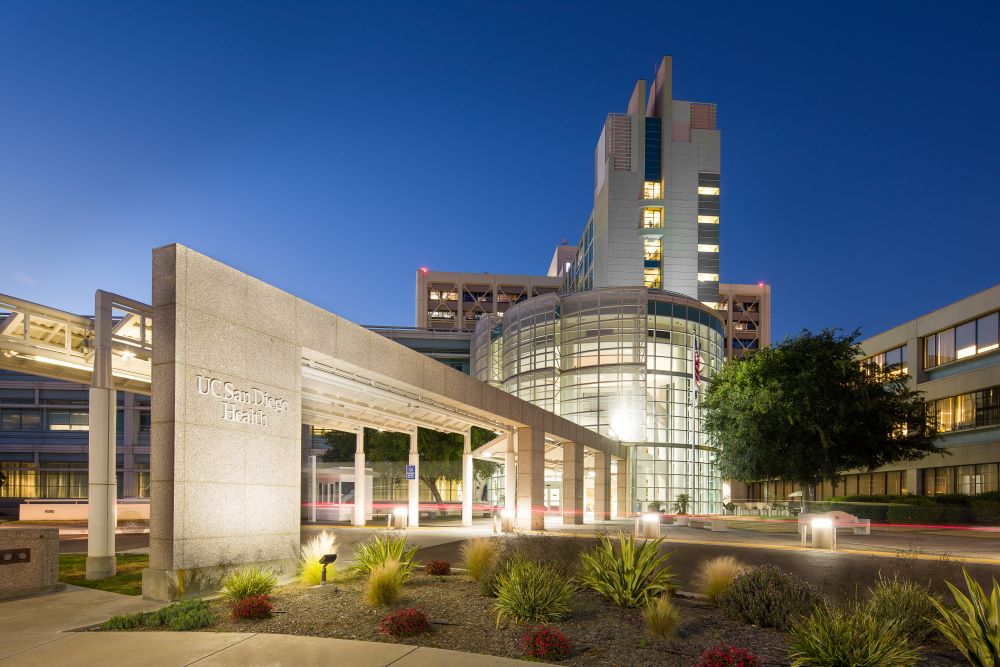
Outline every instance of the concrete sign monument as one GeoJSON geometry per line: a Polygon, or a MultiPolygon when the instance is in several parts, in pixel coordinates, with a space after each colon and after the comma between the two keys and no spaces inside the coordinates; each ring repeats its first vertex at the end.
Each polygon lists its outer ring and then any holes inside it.
{"type": "Polygon", "coordinates": [[[143,595],[155,599],[176,599],[215,585],[227,568],[237,564],[258,563],[280,571],[291,571],[296,565],[300,537],[301,356],[295,328],[296,298],[182,246],[172,245],[153,251],[153,306],[156,326],[152,373],[154,399],[152,406],[150,568],[143,572],[143,595]]]}

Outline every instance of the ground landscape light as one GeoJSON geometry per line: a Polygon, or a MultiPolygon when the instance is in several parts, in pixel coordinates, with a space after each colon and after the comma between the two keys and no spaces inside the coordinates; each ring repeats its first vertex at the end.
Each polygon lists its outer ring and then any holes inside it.
{"type": "Polygon", "coordinates": [[[812,520],[812,524],[813,528],[830,528],[832,525],[832,520],[828,518],[817,518],[812,520]]]}
{"type": "Polygon", "coordinates": [[[337,554],[326,554],[320,558],[320,564],[322,565],[321,574],[321,584],[319,585],[325,586],[327,577],[327,565],[334,563],[337,559],[337,554]]]}

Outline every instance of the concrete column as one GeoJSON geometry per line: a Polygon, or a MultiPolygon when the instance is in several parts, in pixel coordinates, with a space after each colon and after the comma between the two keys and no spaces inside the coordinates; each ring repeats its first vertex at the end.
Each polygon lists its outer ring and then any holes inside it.
{"type": "Polygon", "coordinates": [[[920,495],[924,493],[923,485],[923,481],[918,468],[914,467],[905,469],[904,483],[908,494],[911,495],[920,495]]]}
{"type": "Polygon", "coordinates": [[[507,448],[504,454],[504,508],[514,510],[516,507],[516,501],[515,497],[516,489],[516,479],[515,444],[516,432],[509,434],[507,442],[507,448]]]}
{"type": "Polygon", "coordinates": [[[115,536],[117,503],[116,456],[116,392],[113,385],[111,336],[112,318],[111,302],[103,292],[97,291],[95,299],[95,345],[91,388],[89,392],[88,479],[88,555],[86,563],[86,579],[101,579],[116,575],[115,536]]]}
{"type": "Polygon", "coordinates": [[[543,530],[544,526],[543,500],[544,494],[544,431],[531,427],[517,428],[517,520],[519,529],[543,530]]]}
{"type": "Polygon", "coordinates": [[[309,455],[310,471],[310,500],[309,519],[311,523],[317,523],[317,509],[318,495],[317,490],[317,455],[309,455]]]}
{"type": "Polygon", "coordinates": [[[472,514],[473,498],[475,490],[475,480],[473,468],[471,428],[463,433],[464,439],[464,443],[462,465],[462,526],[468,527],[472,525],[472,514]]]}
{"type": "Polygon", "coordinates": [[[562,485],[560,499],[563,525],[580,525],[584,523],[584,449],[582,445],[574,442],[564,442],[562,446],[562,485]]]}
{"type": "Polygon", "coordinates": [[[418,436],[417,428],[410,432],[409,466],[413,466],[415,472],[414,478],[408,480],[408,521],[410,526],[415,527],[419,527],[419,471],[418,436]]]}
{"type": "Polygon", "coordinates": [[[136,481],[134,455],[134,451],[138,444],[139,421],[138,410],[136,406],[135,395],[131,393],[125,393],[123,404],[123,483],[122,493],[123,498],[134,498],[139,496],[139,490],[136,481]]]}
{"type": "Polygon", "coordinates": [[[610,519],[610,465],[611,457],[606,453],[598,451],[595,454],[594,507],[594,515],[595,521],[606,521],[610,519]]]}
{"type": "Polygon", "coordinates": [[[367,498],[364,445],[363,441],[364,435],[364,431],[363,427],[358,427],[356,434],[355,475],[355,499],[352,525],[357,526],[365,526],[366,522],[366,502],[367,498]]]}
{"type": "Polygon", "coordinates": [[[617,495],[616,500],[615,514],[616,518],[624,518],[628,516],[629,512],[629,500],[628,502],[629,489],[628,459],[621,458],[617,460],[617,471],[615,477],[616,490],[617,495]]]}

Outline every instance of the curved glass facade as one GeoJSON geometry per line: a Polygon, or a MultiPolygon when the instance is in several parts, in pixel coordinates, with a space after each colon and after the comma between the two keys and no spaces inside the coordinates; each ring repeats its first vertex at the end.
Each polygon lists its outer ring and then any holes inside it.
{"type": "Polygon", "coordinates": [[[691,495],[693,512],[719,512],[722,484],[712,463],[713,447],[701,428],[695,372],[696,347],[702,384],[714,375],[724,359],[723,322],[712,310],[695,300],[681,295],[652,289],[631,287],[602,289],[534,298],[511,307],[502,318],[480,319],[473,340],[473,375],[575,422],[630,445],[630,511],[646,510],[654,502],[667,510],[681,492],[691,495]]]}

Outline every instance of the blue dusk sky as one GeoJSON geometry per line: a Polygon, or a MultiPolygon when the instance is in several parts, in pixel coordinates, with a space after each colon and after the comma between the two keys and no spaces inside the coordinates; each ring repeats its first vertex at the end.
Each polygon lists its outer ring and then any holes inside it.
{"type": "Polygon", "coordinates": [[[362,324],[414,324],[414,274],[420,265],[442,270],[543,274],[554,247],[564,238],[575,244],[592,204],[593,150],[606,113],[623,111],[636,78],[650,79],[662,54],[674,56],[674,98],[717,103],[723,140],[722,281],[772,283],[774,338],[829,325],[873,334],[1000,282],[997,163],[1000,152],[1000,2],[658,2],[631,4],[568,2],[355,2],[63,2],[7,0],[0,5],[0,291],[75,312],[91,313],[95,288],[150,299],[150,248],[180,242],[362,324]]]}

